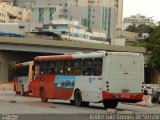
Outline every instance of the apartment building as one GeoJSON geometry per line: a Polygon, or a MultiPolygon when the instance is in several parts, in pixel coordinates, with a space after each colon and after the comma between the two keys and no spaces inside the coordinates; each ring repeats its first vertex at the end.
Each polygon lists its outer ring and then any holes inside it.
{"type": "Polygon", "coordinates": [[[0,22],[3,23],[12,23],[20,21],[31,21],[31,11],[27,10],[23,8],[16,7],[9,3],[5,1],[0,1],[0,22]]]}
{"type": "Polygon", "coordinates": [[[35,4],[38,5],[57,5],[67,7],[74,7],[81,6],[86,7],[90,5],[93,6],[108,6],[106,7],[110,6],[111,8],[111,6],[115,8],[116,9],[115,12],[116,16],[115,14],[116,30],[116,31],[121,30],[122,30],[122,26],[123,12],[123,0],[26,0],[28,1],[24,0],[7,0],[12,3],[16,6],[21,7],[28,9],[31,9],[35,4]]]}
{"type": "Polygon", "coordinates": [[[24,8],[28,9],[26,10],[31,10],[32,6],[36,3],[36,0],[8,0],[9,3],[13,4],[13,6],[24,8]]]}
{"type": "MultiPolygon", "coordinates": [[[[79,21],[81,24],[89,28],[90,29],[95,29],[106,30],[108,38],[114,38],[115,36],[115,30],[116,30],[118,26],[121,27],[122,25],[118,25],[118,23],[120,24],[122,23],[122,19],[119,23],[118,20],[117,10],[118,12],[117,6],[119,5],[119,1],[113,0],[38,0],[38,2],[32,7],[33,16],[37,16],[33,18],[33,22],[40,22],[45,24],[50,23],[55,19],[53,18],[62,18],[79,21]]],[[[120,16],[119,19],[121,19],[120,16]]],[[[119,0],[122,1],[124,0],[119,0]]]]}
{"type": "Polygon", "coordinates": [[[0,23],[6,23],[8,19],[7,12],[1,11],[0,12],[0,23]]]}
{"type": "Polygon", "coordinates": [[[63,6],[55,5],[35,5],[37,6],[33,6],[32,10],[34,18],[33,16],[32,21],[35,22],[39,22],[45,24],[50,24],[54,19],[55,18],[66,18],[65,13],[64,15],[65,10],[63,6]]]}
{"type": "Polygon", "coordinates": [[[122,25],[123,13],[123,0],[78,0],[78,6],[99,6],[114,7],[115,9],[115,16],[116,18],[115,17],[116,26],[117,31],[118,29],[122,29],[122,25]]]}

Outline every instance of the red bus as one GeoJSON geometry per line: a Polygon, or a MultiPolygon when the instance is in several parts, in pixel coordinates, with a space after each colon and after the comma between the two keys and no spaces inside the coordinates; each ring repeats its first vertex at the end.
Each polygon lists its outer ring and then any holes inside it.
{"type": "Polygon", "coordinates": [[[10,70],[11,77],[11,81],[15,82],[14,83],[14,90],[18,96],[18,94],[25,95],[29,95],[32,91],[32,85],[31,87],[32,80],[32,76],[33,72],[32,71],[33,61],[29,61],[31,62],[26,62],[13,65],[11,71],[10,70]]]}
{"type": "Polygon", "coordinates": [[[33,76],[34,76],[32,84],[32,95],[41,98],[41,101],[46,102],[50,99],[57,99],[70,100],[71,104],[75,104],[77,106],[88,106],[90,102],[97,103],[103,103],[105,108],[115,108],[118,104],[118,102],[137,102],[142,100],[143,96],[144,69],[144,64],[143,55],[138,53],[116,52],[112,52],[98,51],[100,52],[88,53],[84,53],[70,54],[51,56],[41,56],[35,57],[34,61],[33,70],[33,76]]]}

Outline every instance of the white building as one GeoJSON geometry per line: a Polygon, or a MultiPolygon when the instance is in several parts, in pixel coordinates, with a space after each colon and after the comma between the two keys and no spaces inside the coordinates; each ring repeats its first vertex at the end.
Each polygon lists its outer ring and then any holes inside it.
{"type": "Polygon", "coordinates": [[[58,18],[65,18],[67,19],[79,21],[80,23],[86,27],[93,29],[96,29],[105,30],[108,38],[114,38],[115,32],[115,21],[114,23],[115,16],[115,12],[114,8],[108,7],[94,7],[94,6],[90,8],[90,12],[88,12],[88,7],[68,7],[66,10],[63,6],[55,5],[37,5],[33,7],[33,22],[40,22],[44,24],[46,24],[53,23],[51,22],[58,18]],[[80,13],[82,14],[79,14],[80,13]],[[89,16],[91,17],[88,17],[89,16]]]}
{"type": "Polygon", "coordinates": [[[67,14],[68,18],[72,18],[73,20],[77,20],[83,25],[86,27],[90,28],[91,30],[93,29],[97,29],[106,31],[106,34],[108,38],[114,38],[115,36],[115,9],[111,7],[96,6],[88,7],[90,8],[82,6],[81,6],[79,7],[69,7],[68,10],[67,14]]]}
{"type": "Polygon", "coordinates": [[[115,8],[115,17],[116,29],[122,29],[122,25],[123,13],[123,0],[78,0],[78,6],[100,6],[111,7],[115,8]]]}
{"type": "Polygon", "coordinates": [[[118,4],[118,0],[116,5],[116,2],[112,0],[99,0],[99,4],[96,0],[85,1],[87,0],[43,0],[38,0],[38,2],[34,5],[32,10],[33,12],[33,22],[40,22],[44,24],[49,24],[57,18],[64,18],[72,20],[75,20],[80,22],[80,24],[84,25],[84,26],[89,28],[89,30],[96,29],[98,29],[106,31],[106,34],[107,38],[113,39],[117,36],[115,36],[116,27],[118,23],[117,17],[117,13],[118,9],[114,7],[118,4]],[[88,3],[89,1],[89,5],[88,3]]]}
{"type": "Polygon", "coordinates": [[[64,8],[63,6],[55,5],[35,5],[37,6],[33,6],[32,10],[33,14],[32,21],[35,22],[39,22],[44,24],[48,24],[52,22],[54,19],[55,18],[65,18],[65,13],[64,8]]]}
{"type": "Polygon", "coordinates": [[[133,25],[137,26],[143,24],[150,25],[151,27],[154,23],[152,17],[148,17],[138,14],[137,15],[133,15],[129,17],[124,18],[123,23],[123,30],[125,30],[128,26],[133,25]]]}
{"type": "Polygon", "coordinates": [[[36,5],[57,5],[65,7],[72,6],[77,6],[78,5],[78,1],[80,0],[37,0],[36,5]]]}
{"type": "Polygon", "coordinates": [[[43,29],[44,27],[43,31],[47,31],[56,33],[60,35],[63,39],[72,40],[83,42],[90,42],[101,43],[108,44],[110,43],[106,41],[107,39],[106,32],[101,30],[102,31],[94,29],[93,28],[92,32],[88,32],[87,29],[88,31],[87,27],[83,27],[85,26],[79,24],[79,21],[72,21],[64,19],[56,19],[50,24],[44,24],[43,29]]]}

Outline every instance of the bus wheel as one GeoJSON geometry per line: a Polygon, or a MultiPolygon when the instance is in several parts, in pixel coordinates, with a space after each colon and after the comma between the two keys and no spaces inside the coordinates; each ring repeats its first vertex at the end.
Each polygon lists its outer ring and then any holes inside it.
{"type": "Polygon", "coordinates": [[[116,108],[118,104],[118,100],[105,100],[104,99],[103,104],[106,109],[109,108],[116,108]]]}
{"type": "Polygon", "coordinates": [[[45,90],[46,89],[42,88],[40,90],[40,97],[42,102],[48,102],[48,98],[47,100],[45,90]]]}
{"type": "Polygon", "coordinates": [[[75,105],[78,106],[82,106],[82,96],[80,90],[76,90],[74,96],[75,105]]]}

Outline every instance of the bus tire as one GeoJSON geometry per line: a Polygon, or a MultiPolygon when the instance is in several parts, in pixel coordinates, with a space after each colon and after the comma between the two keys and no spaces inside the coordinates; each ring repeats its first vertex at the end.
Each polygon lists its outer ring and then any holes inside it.
{"type": "Polygon", "coordinates": [[[74,99],[75,103],[73,103],[77,106],[82,106],[82,96],[80,90],[76,90],[74,95],[74,99]]]}
{"type": "Polygon", "coordinates": [[[46,98],[46,96],[45,89],[43,88],[40,89],[40,94],[41,102],[48,102],[48,98],[46,98]]]}
{"type": "Polygon", "coordinates": [[[104,99],[103,104],[106,109],[108,108],[112,108],[112,109],[116,108],[118,104],[118,100],[105,100],[104,99]]]}

